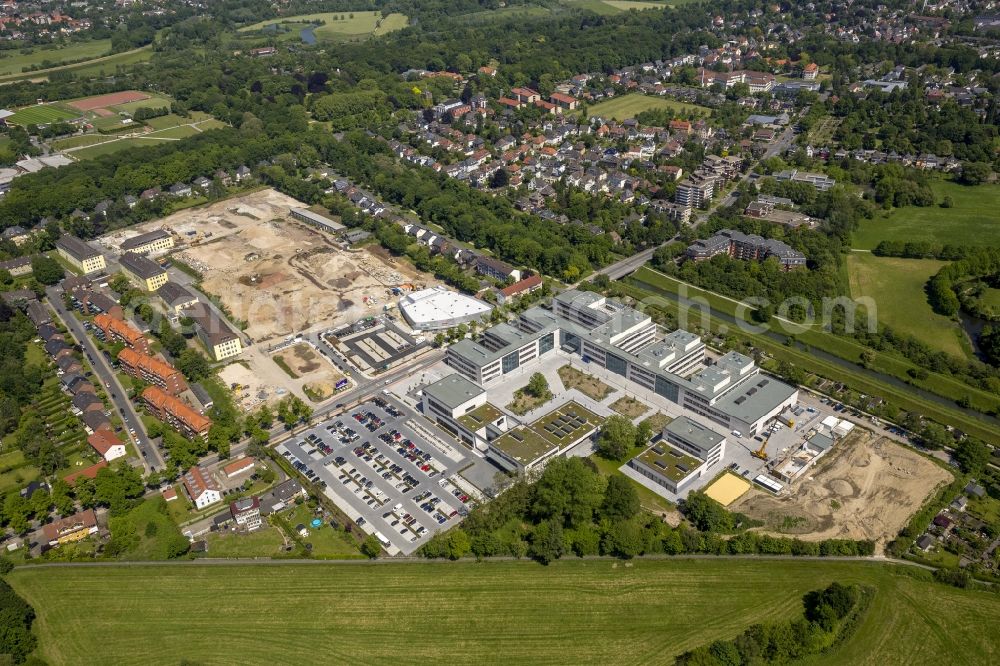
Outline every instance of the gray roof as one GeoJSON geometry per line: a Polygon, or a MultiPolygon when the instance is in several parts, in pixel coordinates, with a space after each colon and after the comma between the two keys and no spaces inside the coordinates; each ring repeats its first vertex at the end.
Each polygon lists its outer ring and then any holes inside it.
{"type": "Polygon", "coordinates": [[[133,252],[126,252],[119,257],[119,262],[121,267],[142,278],[146,279],[158,276],[166,272],[161,266],[154,261],[142,255],[137,254],[133,252]]]}
{"type": "Polygon", "coordinates": [[[183,303],[197,300],[197,297],[184,287],[174,282],[168,282],[156,290],[157,295],[161,297],[165,302],[171,305],[178,303],[183,303]]]}
{"type": "Polygon", "coordinates": [[[822,433],[816,432],[807,442],[812,446],[821,450],[826,451],[834,444],[834,440],[830,437],[822,433]]]}
{"type": "Polygon", "coordinates": [[[80,261],[98,256],[100,252],[87,243],[72,235],[64,234],[56,242],[56,247],[64,250],[76,259],[80,261]]]}
{"type": "Polygon", "coordinates": [[[451,374],[424,388],[424,393],[432,397],[438,402],[449,408],[453,409],[486,392],[473,382],[457,374],[451,374]]]}
{"type": "Polygon", "coordinates": [[[706,457],[709,452],[725,440],[725,436],[685,416],[681,416],[669,423],[664,429],[664,436],[671,434],[696,448],[702,452],[702,458],[706,457]]]}
{"type": "Polygon", "coordinates": [[[771,411],[791,396],[798,389],[783,382],[758,374],[755,378],[724,396],[715,406],[720,411],[745,422],[754,422],[762,415],[771,411]]]}
{"type": "Polygon", "coordinates": [[[161,229],[145,233],[128,239],[123,242],[120,247],[123,252],[136,248],[157,240],[171,237],[167,231],[161,229]]]}

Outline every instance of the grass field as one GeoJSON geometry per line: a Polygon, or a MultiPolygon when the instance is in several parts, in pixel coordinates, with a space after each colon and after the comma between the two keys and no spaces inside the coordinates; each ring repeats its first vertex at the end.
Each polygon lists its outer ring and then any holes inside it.
{"type": "Polygon", "coordinates": [[[148,99],[116,105],[112,108],[117,111],[124,111],[129,113],[133,113],[140,108],[170,108],[173,101],[170,97],[159,95],[151,95],[148,99]]]}
{"type": "Polygon", "coordinates": [[[876,302],[879,321],[898,331],[912,335],[926,344],[956,356],[965,357],[967,346],[963,346],[964,334],[958,324],[947,317],[934,313],[926,298],[924,287],[928,279],[944,265],[944,261],[878,257],[869,253],[855,252],[846,257],[852,298],[869,297],[876,302]]]}
{"type": "Polygon", "coordinates": [[[890,211],[887,216],[869,220],[862,220],[860,229],[853,235],[853,247],[861,249],[872,249],[884,240],[905,241],[928,241],[943,244],[990,246],[1000,246],[1000,218],[995,214],[1000,208],[1000,185],[965,186],[935,179],[931,184],[938,204],[947,196],[951,197],[954,206],[950,208],[943,208],[937,205],[928,207],[908,207],[890,211]]]}
{"type": "Polygon", "coordinates": [[[600,15],[612,15],[631,10],[659,9],[669,7],[675,7],[698,0],[671,0],[664,2],[660,2],[629,0],[562,0],[562,4],[571,7],[591,11],[600,15]]]}
{"type": "Polygon", "coordinates": [[[199,133],[199,131],[190,125],[181,125],[175,127],[159,130],[146,135],[147,138],[166,139],[177,139],[189,137],[199,133]]]}
{"type": "Polygon", "coordinates": [[[64,63],[99,57],[108,53],[111,48],[111,39],[102,39],[75,43],[64,46],[45,47],[33,49],[27,54],[22,53],[18,50],[4,51],[0,53],[0,76],[23,73],[24,68],[48,63],[48,66],[58,66],[64,63]]]}
{"type": "Polygon", "coordinates": [[[835,581],[873,586],[877,594],[852,637],[814,663],[888,666],[918,663],[984,664],[993,662],[1000,647],[1000,634],[984,626],[984,619],[1000,615],[1000,595],[960,590],[925,581],[926,572],[909,573],[883,564],[805,561],[682,560],[619,562],[574,560],[543,567],[529,562],[382,565],[148,566],[102,568],[19,569],[7,576],[13,587],[35,608],[40,657],[50,664],[176,664],[183,661],[214,664],[331,663],[399,663],[401,653],[409,663],[669,663],[673,655],[715,639],[733,637],[752,623],[801,616],[801,595],[835,581]]]}
{"type": "Polygon", "coordinates": [[[34,124],[48,124],[80,117],[81,113],[64,108],[57,104],[43,104],[20,109],[7,119],[7,123],[23,126],[34,124]]]}
{"type": "Polygon", "coordinates": [[[74,64],[60,65],[47,69],[28,72],[0,75],[0,83],[27,80],[47,80],[48,75],[57,72],[72,72],[78,76],[89,76],[114,73],[119,66],[128,66],[148,61],[152,56],[152,48],[150,44],[133,50],[100,57],[74,64]]]}
{"type": "Polygon", "coordinates": [[[53,148],[59,150],[63,150],[95,145],[113,140],[113,137],[95,134],[72,136],[61,139],[53,140],[48,144],[53,148]]]}
{"type": "Polygon", "coordinates": [[[407,26],[408,19],[405,15],[396,13],[386,16],[376,30],[376,24],[381,16],[381,12],[371,11],[355,11],[353,12],[332,12],[298,15],[267,20],[239,29],[240,33],[260,32],[269,25],[277,24],[289,40],[298,40],[300,30],[311,25],[322,24],[313,31],[318,41],[349,41],[370,35],[380,36],[407,26]]]}
{"type": "Polygon", "coordinates": [[[707,108],[697,105],[659,97],[654,97],[638,93],[634,93],[611,99],[588,107],[587,116],[595,116],[610,117],[616,120],[623,120],[631,118],[644,111],[659,109],[666,109],[676,113],[694,111],[709,112],[707,108]]]}

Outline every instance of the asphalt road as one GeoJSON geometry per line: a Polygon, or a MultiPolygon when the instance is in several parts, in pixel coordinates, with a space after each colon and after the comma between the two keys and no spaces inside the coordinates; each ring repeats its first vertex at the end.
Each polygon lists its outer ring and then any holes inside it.
{"type": "Polygon", "coordinates": [[[49,302],[73,337],[82,348],[95,374],[107,391],[112,403],[112,407],[125,425],[136,429],[136,435],[132,439],[141,457],[145,472],[162,469],[165,464],[158,449],[150,440],[143,423],[106,359],[87,334],[81,323],[64,305],[61,291],[56,287],[50,287],[45,291],[49,302]]]}

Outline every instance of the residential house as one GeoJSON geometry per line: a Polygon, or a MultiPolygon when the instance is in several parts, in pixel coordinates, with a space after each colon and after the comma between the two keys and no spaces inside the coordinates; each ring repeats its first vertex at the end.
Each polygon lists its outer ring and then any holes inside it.
{"type": "Polygon", "coordinates": [[[132,252],[126,252],[119,257],[119,264],[123,273],[132,283],[148,292],[154,292],[168,282],[168,273],[162,266],[143,255],[132,252]]]}
{"type": "Polygon", "coordinates": [[[123,320],[116,319],[107,314],[97,314],[93,321],[96,328],[95,334],[101,339],[112,343],[120,342],[129,348],[148,355],[149,351],[149,342],[139,331],[123,320]]]}
{"type": "Polygon", "coordinates": [[[262,522],[259,497],[239,499],[230,503],[230,510],[233,518],[238,526],[250,531],[256,530],[262,526],[262,522]]]}
{"type": "Polygon", "coordinates": [[[56,241],[56,247],[58,254],[75,268],[85,274],[103,271],[106,267],[105,258],[101,253],[89,244],[74,236],[65,234],[56,241]]]}
{"type": "Polygon", "coordinates": [[[54,547],[62,544],[81,540],[98,532],[97,519],[93,509],[88,509],[64,518],[59,519],[43,526],[42,530],[48,545],[54,547]]]}
{"type": "Polygon", "coordinates": [[[88,442],[91,446],[102,458],[108,462],[126,456],[126,447],[114,434],[110,429],[101,429],[96,431],[88,437],[88,442]]]}
{"type": "Polygon", "coordinates": [[[142,393],[142,400],[153,415],[178,430],[187,437],[206,437],[213,421],[197,412],[177,398],[168,394],[156,386],[148,386],[142,393]]]}
{"type": "Polygon", "coordinates": [[[183,484],[197,511],[222,500],[222,493],[216,482],[198,466],[192,466],[183,477],[183,484]]]}
{"type": "Polygon", "coordinates": [[[161,388],[169,395],[176,396],[187,389],[187,385],[182,374],[170,364],[147,354],[141,353],[132,349],[126,348],[119,353],[118,360],[119,366],[125,374],[161,388]]]}

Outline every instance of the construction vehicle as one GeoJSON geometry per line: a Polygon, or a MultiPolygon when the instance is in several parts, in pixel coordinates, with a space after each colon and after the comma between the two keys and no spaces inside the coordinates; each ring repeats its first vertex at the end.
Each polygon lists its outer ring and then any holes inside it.
{"type": "Polygon", "coordinates": [[[763,438],[761,446],[756,450],[751,452],[751,455],[756,458],[760,459],[766,462],[769,460],[766,450],[767,443],[771,434],[769,434],[763,438]]]}

